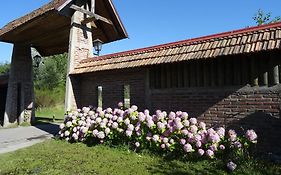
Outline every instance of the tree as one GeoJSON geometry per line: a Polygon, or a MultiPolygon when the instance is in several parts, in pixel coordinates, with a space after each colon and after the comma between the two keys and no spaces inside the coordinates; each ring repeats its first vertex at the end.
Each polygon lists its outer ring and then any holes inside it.
{"type": "Polygon", "coordinates": [[[266,14],[263,10],[259,9],[257,13],[253,16],[253,20],[255,21],[257,25],[261,25],[265,24],[272,23],[280,21],[281,17],[280,19],[280,16],[277,16],[272,19],[272,14],[271,12],[267,13],[266,14]]]}
{"type": "Polygon", "coordinates": [[[47,89],[52,90],[57,87],[60,86],[65,87],[66,74],[67,64],[67,55],[65,54],[60,54],[62,55],[49,56],[51,57],[44,58],[44,64],[40,64],[40,66],[35,70],[34,71],[34,78],[35,88],[38,89],[47,89]]]}
{"type": "Polygon", "coordinates": [[[10,63],[6,62],[4,63],[0,63],[0,74],[8,74],[10,69],[10,63]]]}

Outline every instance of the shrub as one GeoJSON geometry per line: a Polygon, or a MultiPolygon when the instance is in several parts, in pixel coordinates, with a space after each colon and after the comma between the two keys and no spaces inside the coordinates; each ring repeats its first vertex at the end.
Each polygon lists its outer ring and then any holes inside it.
{"type": "MultiPolygon", "coordinates": [[[[147,149],[162,153],[168,154],[181,155],[185,158],[192,157],[222,158],[226,155],[236,156],[245,153],[249,147],[257,142],[257,136],[254,130],[249,130],[243,135],[239,135],[233,130],[226,131],[225,127],[213,128],[207,128],[205,123],[199,121],[195,118],[189,118],[188,113],[179,111],[167,113],[167,112],[158,110],[152,115],[148,109],[143,112],[138,111],[138,107],[134,105],[130,108],[123,110],[121,104],[119,107],[114,109],[110,108],[105,109],[99,108],[93,109],[89,107],[85,107],[76,111],[71,112],[66,115],[65,122],[60,125],[60,130],[59,134],[60,138],[71,142],[75,142],[79,141],[84,142],[100,143],[119,144],[128,144],[136,150],[147,149]]],[[[235,166],[228,166],[232,168],[235,166]]]]}

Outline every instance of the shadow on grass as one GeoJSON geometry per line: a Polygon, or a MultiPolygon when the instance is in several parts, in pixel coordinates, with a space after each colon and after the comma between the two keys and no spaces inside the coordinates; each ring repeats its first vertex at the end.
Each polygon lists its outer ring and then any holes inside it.
{"type": "Polygon", "coordinates": [[[147,170],[152,174],[157,174],[172,175],[170,174],[177,175],[181,175],[186,174],[186,175],[213,174],[222,174],[227,172],[222,170],[226,169],[222,161],[201,160],[195,161],[192,160],[186,161],[170,160],[164,159],[159,159],[158,163],[155,165],[148,167],[147,170]]]}

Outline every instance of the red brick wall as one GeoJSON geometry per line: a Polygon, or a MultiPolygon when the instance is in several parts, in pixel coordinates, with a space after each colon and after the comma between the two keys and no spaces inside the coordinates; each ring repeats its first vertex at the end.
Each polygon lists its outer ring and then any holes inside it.
{"type": "Polygon", "coordinates": [[[255,129],[259,137],[259,144],[257,145],[260,151],[273,152],[281,153],[281,129],[280,106],[280,93],[281,86],[278,85],[273,87],[256,87],[258,88],[248,87],[214,88],[198,88],[180,89],[158,90],[151,90],[151,104],[152,109],[161,109],[169,111],[171,110],[175,111],[178,110],[187,111],[190,117],[196,117],[201,120],[212,126],[228,126],[242,131],[250,128],[255,129]]]}
{"type": "Polygon", "coordinates": [[[115,107],[117,103],[123,99],[123,86],[129,83],[131,90],[131,104],[137,104],[140,109],[149,108],[153,111],[159,109],[168,111],[172,110],[175,111],[180,110],[188,112],[191,117],[196,117],[212,126],[230,126],[241,130],[241,128],[245,129],[252,128],[256,130],[259,136],[259,142],[258,147],[267,152],[277,152],[281,153],[281,133],[280,104],[280,93],[281,85],[270,87],[252,87],[248,86],[242,87],[229,87],[221,88],[217,87],[211,88],[188,88],[176,89],[148,90],[146,93],[146,69],[132,69],[130,70],[122,70],[98,72],[79,76],[79,88],[76,88],[75,96],[77,97],[78,107],[86,106],[90,105],[97,106],[97,86],[103,86],[103,107],[115,107]],[[146,94],[149,94],[147,100],[145,100],[146,94]]]}

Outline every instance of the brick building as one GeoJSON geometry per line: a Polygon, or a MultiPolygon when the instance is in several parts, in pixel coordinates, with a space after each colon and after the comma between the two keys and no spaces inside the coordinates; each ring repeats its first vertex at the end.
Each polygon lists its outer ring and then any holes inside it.
{"type": "Polygon", "coordinates": [[[195,117],[205,121],[212,126],[229,125],[256,129],[262,141],[259,145],[268,150],[280,150],[281,146],[280,91],[281,37],[281,22],[272,24],[254,27],[197,38],[140,49],[85,59],[82,59],[71,74],[72,78],[76,82],[74,88],[75,103],[79,107],[91,105],[97,106],[99,94],[102,94],[102,107],[112,107],[124,99],[124,87],[129,87],[131,104],[136,104],[142,109],[147,108],[153,110],[159,109],[170,111],[182,110],[188,112],[190,116],[195,117]]]}
{"type": "Polygon", "coordinates": [[[93,40],[99,39],[107,43],[128,37],[124,27],[111,0],[53,0],[48,4],[4,26],[0,31],[0,41],[14,43],[11,71],[9,77],[4,119],[4,126],[25,121],[31,121],[34,116],[32,66],[30,47],[36,48],[42,56],[46,56],[68,52],[68,65],[65,110],[70,110],[90,105],[108,107],[114,107],[120,101],[138,105],[141,110],[147,108],[151,110],[161,109],[166,111],[175,110],[187,111],[190,116],[198,118],[213,126],[223,125],[254,128],[260,137],[258,146],[267,151],[281,152],[280,86],[281,42],[281,23],[276,23],[254,27],[171,43],[140,49],[96,57],[93,57],[93,40]]]}

